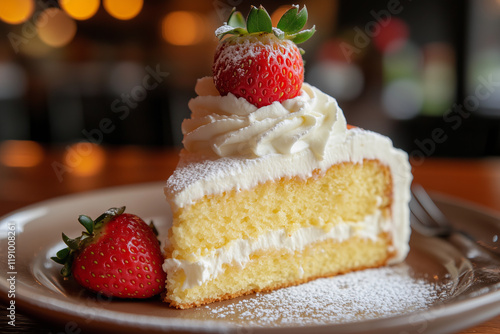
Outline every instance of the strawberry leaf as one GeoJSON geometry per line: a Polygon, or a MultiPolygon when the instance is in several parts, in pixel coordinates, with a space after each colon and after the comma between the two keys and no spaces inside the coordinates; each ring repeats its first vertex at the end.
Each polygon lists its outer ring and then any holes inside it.
{"type": "Polygon", "coordinates": [[[64,265],[66,261],[65,259],[60,259],[57,257],[51,257],[51,261],[52,260],[57,263],[60,264],[64,265]]]}
{"type": "Polygon", "coordinates": [[[69,261],[65,263],[63,267],[60,272],[62,276],[66,278],[67,277],[71,276],[71,269],[73,261],[72,260],[74,259],[69,259],[69,261]]]}
{"type": "Polygon", "coordinates": [[[263,32],[272,33],[272,22],[270,17],[266,10],[261,6],[257,9],[256,7],[252,6],[247,18],[247,29],[248,33],[256,33],[263,32]]]}
{"type": "Polygon", "coordinates": [[[150,221],[150,224],[148,225],[152,230],[155,236],[158,236],[159,234],[157,229],[153,222],[154,221],[150,221]]]}
{"type": "Polygon", "coordinates": [[[235,8],[234,7],[228,19],[227,24],[228,25],[234,28],[241,28],[245,29],[246,28],[246,24],[245,19],[241,12],[235,10],[235,8]]]}
{"type": "Polygon", "coordinates": [[[315,27],[314,25],[311,29],[304,30],[292,35],[287,36],[288,39],[292,41],[296,44],[299,44],[304,42],[307,40],[316,32],[315,27]]]}
{"type": "Polygon", "coordinates": [[[70,250],[74,250],[78,249],[80,238],[71,239],[63,233],[62,234],[62,239],[64,243],[68,246],[70,250]]]}
{"type": "Polygon", "coordinates": [[[298,32],[303,28],[306,23],[308,18],[308,13],[305,5],[302,10],[298,11],[298,6],[295,6],[290,9],[283,15],[278,23],[277,28],[283,31],[288,34],[294,34],[298,32]]]}
{"type": "Polygon", "coordinates": [[[65,265],[65,264],[72,255],[72,253],[73,251],[68,248],[65,248],[60,250],[56,253],[56,257],[51,257],[52,260],[59,264],[61,264],[65,265]]]}
{"type": "Polygon", "coordinates": [[[96,218],[94,227],[95,229],[99,229],[102,225],[110,221],[112,218],[121,214],[125,211],[125,206],[118,208],[112,208],[108,209],[105,213],[101,214],[98,218],[96,218]]]}
{"type": "Polygon", "coordinates": [[[78,219],[78,220],[84,227],[90,236],[91,235],[92,235],[94,228],[94,221],[89,217],[85,215],[80,215],[78,219]]]}
{"type": "Polygon", "coordinates": [[[242,35],[247,33],[247,30],[243,28],[234,28],[227,25],[223,26],[220,27],[220,28],[216,30],[215,34],[217,38],[222,39],[222,37],[223,37],[228,34],[238,35],[242,35]]]}
{"type": "Polygon", "coordinates": [[[56,253],[57,258],[61,260],[65,260],[70,254],[70,250],[69,248],[65,248],[63,249],[62,249],[56,253]]]}

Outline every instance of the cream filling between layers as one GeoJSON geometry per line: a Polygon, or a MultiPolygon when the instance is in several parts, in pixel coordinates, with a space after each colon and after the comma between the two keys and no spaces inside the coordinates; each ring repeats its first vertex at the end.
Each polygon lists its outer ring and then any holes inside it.
{"type": "Polygon", "coordinates": [[[236,265],[243,269],[250,260],[250,256],[255,252],[273,249],[285,250],[291,252],[301,251],[306,247],[314,243],[330,239],[338,242],[342,242],[353,237],[358,237],[375,241],[381,232],[388,232],[391,227],[392,223],[383,216],[381,211],[377,210],[374,214],[366,216],[363,222],[344,222],[337,224],[328,232],[321,228],[315,227],[306,227],[298,229],[290,237],[285,229],[270,231],[256,238],[250,239],[238,239],[225,246],[215,250],[193,262],[171,258],[164,260],[163,268],[168,274],[180,270],[184,271],[186,278],[182,287],[183,290],[199,286],[208,281],[214,279],[225,270],[223,265],[228,264],[236,265]]]}

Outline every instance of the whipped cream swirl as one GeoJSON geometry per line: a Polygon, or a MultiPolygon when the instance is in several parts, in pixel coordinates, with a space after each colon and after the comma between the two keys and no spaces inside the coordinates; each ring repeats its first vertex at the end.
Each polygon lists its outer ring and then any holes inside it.
{"type": "Polygon", "coordinates": [[[308,149],[312,151],[318,160],[322,160],[324,156],[326,147],[330,144],[343,141],[346,136],[346,121],[342,112],[335,99],[325,94],[316,88],[304,83],[300,95],[280,103],[276,102],[262,108],[258,108],[242,98],[238,98],[232,94],[225,96],[220,96],[214,85],[212,77],[206,77],[198,80],[195,89],[198,96],[190,101],[191,117],[183,122],[182,129],[184,136],[183,145],[188,152],[223,157],[231,156],[260,157],[272,154],[293,154],[308,149]]]}

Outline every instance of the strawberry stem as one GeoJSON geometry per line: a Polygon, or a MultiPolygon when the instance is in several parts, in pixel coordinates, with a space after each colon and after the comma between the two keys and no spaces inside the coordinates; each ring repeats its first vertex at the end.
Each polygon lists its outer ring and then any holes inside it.
{"type": "Polygon", "coordinates": [[[299,12],[299,6],[294,6],[287,11],[280,19],[276,28],[272,27],[272,21],[267,11],[261,6],[258,8],[252,6],[245,23],[242,13],[233,9],[226,23],[215,31],[215,35],[220,39],[227,35],[242,36],[250,34],[265,33],[272,33],[280,39],[287,39],[292,41],[296,44],[302,43],[309,39],[315,32],[315,27],[305,30],[300,31],[306,24],[308,17],[308,12],[305,5],[299,12]]]}

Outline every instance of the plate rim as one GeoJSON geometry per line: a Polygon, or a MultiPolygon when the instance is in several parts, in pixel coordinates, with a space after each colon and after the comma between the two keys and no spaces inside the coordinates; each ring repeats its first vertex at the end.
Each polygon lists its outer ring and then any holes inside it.
{"type": "MultiPolygon", "coordinates": [[[[231,331],[242,327],[232,323],[214,320],[203,320],[179,318],[162,318],[158,316],[149,316],[139,315],[133,319],[121,319],[118,323],[113,321],[112,324],[126,326],[131,329],[166,330],[203,330],[208,332],[231,331]],[[155,321],[136,323],[137,317],[155,321]],[[165,323],[165,319],[170,320],[165,323]]],[[[96,189],[54,197],[14,210],[0,217],[0,227],[8,222],[8,218],[16,214],[37,208],[63,202],[71,202],[83,197],[95,195],[104,196],[124,190],[131,191],[136,191],[140,189],[144,191],[151,191],[155,188],[162,187],[166,183],[157,181],[142,183],[137,183],[96,189]]],[[[476,307],[486,308],[492,304],[499,303],[500,289],[490,292],[456,301],[450,304],[434,305],[426,309],[413,312],[412,315],[417,316],[427,315],[429,319],[444,319],[464,312],[464,308],[470,309],[469,305],[472,304],[476,307]]],[[[382,323],[388,323],[392,326],[383,326],[384,329],[395,329],[408,324],[408,314],[393,316],[348,323],[334,324],[308,325],[301,328],[306,328],[320,332],[335,330],[347,333],[365,328],[370,330],[377,328],[382,323]]],[[[34,315],[34,310],[54,311],[58,314],[63,314],[85,320],[85,316],[72,311],[71,307],[76,303],[52,297],[42,296],[44,298],[31,300],[28,296],[20,296],[16,294],[16,308],[34,315]],[[41,301],[45,301],[41,305],[37,305],[41,301]]],[[[463,199],[432,191],[431,196],[439,201],[462,207],[493,219],[500,219],[500,214],[493,210],[463,199]]],[[[264,326],[249,326],[255,331],[274,331],[291,330],[291,326],[278,327],[264,326]]],[[[113,319],[94,312],[93,318],[94,324],[86,324],[90,327],[102,323],[108,323],[113,319]]],[[[500,309],[496,312],[487,312],[481,313],[482,317],[476,317],[475,325],[500,314],[500,309]]],[[[6,286],[0,283],[1,300],[8,303],[6,286]]],[[[54,316],[49,319],[57,323],[61,321],[59,317],[54,316]]],[[[115,314],[122,312],[111,310],[105,310],[105,313],[115,314]]],[[[30,267],[27,270],[32,274],[30,267]]],[[[4,278],[5,272],[0,277],[4,278]]],[[[87,317],[91,314],[84,313],[87,317]]],[[[37,281],[34,276],[33,281],[37,281]]]]}

